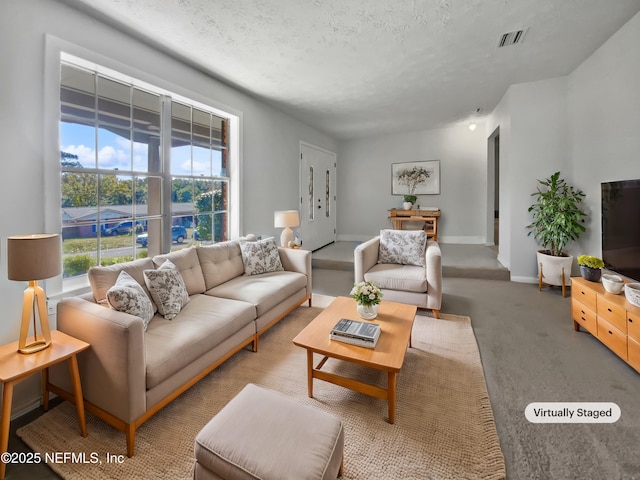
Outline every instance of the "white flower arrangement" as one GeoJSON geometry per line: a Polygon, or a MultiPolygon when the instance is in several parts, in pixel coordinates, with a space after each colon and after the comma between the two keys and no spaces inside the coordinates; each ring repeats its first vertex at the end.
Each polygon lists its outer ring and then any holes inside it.
{"type": "Polygon", "coordinates": [[[350,293],[350,296],[355,299],[358,304],[365,305],[375,305],[379,304],[383,296],[382,291],[370,281],[365,282],[355,283],[350,293]]]}
{"type": "Polygon", "coordinates": [[[409,195],[413,195],[417,186],[421,184],[426,182],[429,177],[430,179],[430,172],[424,168],[416,166],[411,169],[405,169],[397,173],[397,180],[400,185],[405,185],[408,187],[408,191],[409,195]]]}

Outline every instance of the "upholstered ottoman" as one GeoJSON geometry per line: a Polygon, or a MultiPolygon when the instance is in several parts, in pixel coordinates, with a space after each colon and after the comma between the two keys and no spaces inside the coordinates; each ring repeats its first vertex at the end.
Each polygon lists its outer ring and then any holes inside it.
{"type": "Polygon", "coordinates": [[[341,420],[325,412],[297,402],[283,395],[249,383],[245,388],[224,407],[197,435],[195,441],[195,456],[194,479],[221,479],[225,480],[246,479],[276,480],[335,479],[340,473],[343,455],[344,434],[341,420]]]}

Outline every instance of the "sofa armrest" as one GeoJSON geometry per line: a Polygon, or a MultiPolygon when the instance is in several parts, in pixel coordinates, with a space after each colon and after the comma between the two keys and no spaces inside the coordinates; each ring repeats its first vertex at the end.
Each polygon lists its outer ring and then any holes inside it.
{"type": "Polygon", "coordinates": [[[380,237],[377,236],[372,239],[365,242],[357,246],[354,251],[354,276],[356,284],[364,281],[364,274],[377,264],[380,241],[380,237]]]}
{"type": "Polygon", "coordinates": [[[307,279],[307,293],[310,297],[312,293],[312,254],[309,250],[285,248],[286,247],[278,247],[280,258],[284,269],[287,271],[297,272],[306,275],[307,279]]]}
{"type": "MultiPolygon", "coordinates": [[[[143,321],[138,317],[116,311],[78,297],[70,297],[59,301],[57,308],[57,329],[90,344],[90,348],[78,355],[78,359],[83,395],[86,400],[121,420],[128,423],[140,417],[146,410],[146,376],[143,321]]],[[[51,383],[67,391],[72,392],[68,368],[52,368],[50,375],[51,383]]]]}
{"type": "Polygon", "coordinates": [[[439,245],[436,241],[428,240],[425,254],[426,264],[427,290],[429,297],[436,299],[440,299],[437,306],[430,306],[430,308],[436,309],[440,309],[443,288],[442,283],[442,274],[441,251],[439,245]]]}

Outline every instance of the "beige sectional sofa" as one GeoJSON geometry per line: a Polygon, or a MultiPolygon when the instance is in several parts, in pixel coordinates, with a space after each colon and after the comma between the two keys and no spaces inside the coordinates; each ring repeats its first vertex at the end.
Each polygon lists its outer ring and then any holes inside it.
{"type": "MultiPolygon", "coordinates": [[[[311,306],[311,252],[303,250],[276,248],[283,270],[246,276],[239,241],[228,241],[209,246],[193,247],[159,256],[106,267],[95,267],[88,272],[92,291],[82,296],[66,298],[59,302],[57,309],[57,329],[89,343],[92,347],[78,357],[82,386],[87,410],[126,434],[127,455],[134,456],[135,430],[156,412],[198,381],[235,353],[253,343],[253,351],[258,351],[258,338],[267,329],[307,300],[311,306]],[[146,330],[142,318],[104,306],[107,292],[116,282],[121,271],[125,271],[146,289],[144,271],[158,268],[169,259],[179,271],[189,296],[187,301],[175,318],[168,320],[159,313],[155,313],[146,330]]],[[[67,368],[52,368],[49,377],[52,391],[67,399],[72,399],[72,387],[67,368]]]]}

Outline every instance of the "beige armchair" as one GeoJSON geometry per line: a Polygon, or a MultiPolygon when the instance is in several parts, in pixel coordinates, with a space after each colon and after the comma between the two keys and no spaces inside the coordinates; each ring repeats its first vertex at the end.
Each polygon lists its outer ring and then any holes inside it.
{"type": "MultiPolygon", "coordinates": [[[[432,310],[435,318],[439,318],[439,312],[442,300],[442,276],[441,251],[437,242],[425,239],[426,245],[424,252],[424,266],[398,263],[381,263],[390,259],[388,255],[380,256],[381,235],[370,240],[357,246],[354,252],[354,270],[356,282],[371,281],[383,291],[384,299],[401,303],[405,303],[432,310]]],[[[404,231],[392,231],[394,235],[404,231]]],[[[384,230],[380,234],[384,235],[384,230]]]]}

